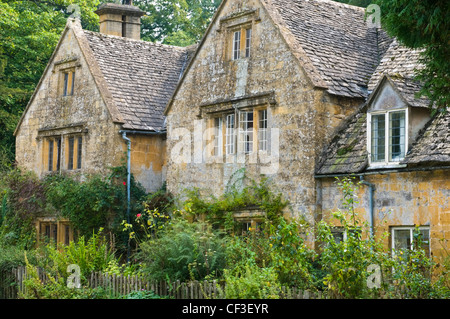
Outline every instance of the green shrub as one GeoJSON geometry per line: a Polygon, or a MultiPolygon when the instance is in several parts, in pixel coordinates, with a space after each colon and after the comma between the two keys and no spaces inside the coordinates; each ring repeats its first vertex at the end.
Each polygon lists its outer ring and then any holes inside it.
{"type": "Polygon", "coordinates": [[[65,279],[70,275],[67,272],[67,267],[72,264],[76,264],[80,267],[82,283],[86,281],[92,272],[102,271],[107,269],[115,259],[115,254],[108,245],[102,233],[102,229],[98,233],[94,233],[87,241],[83,235],[76,242],[72,242],[68,245],[60,245],[56,246],[52,244],[47,245],[44,249],[44,256],[39,263],[39,265],[54,276],[65,279]]]}
{"type": "Polygon", "coordinates": [[[27,272],[27,276],[23,283],[24,289],[19,292],[18,299],[105,299],[110,298],[103,288],[98,287],[93,289],[88,287],[74,288],[69,288],[66,281],[63,277],[56,277],[48,273],[44,273],[47,278],[45,284],[41,280],[38,271],[38,267],[29,263],[25,255],[26,266],[27,272]]]}
{"type": "Polygon", "coordinates": [[[175,218],[170,223],[157,238],[143,242],[140,246],[141,250],[137,256],[142,263],[143,271],[153,279],[158,280],[164,280],[168,279],[172,281],[178,280],[185,281],[192,279],[201,280],[212,276],[216,277],[220,276],[225,264],[225,250],[226,240],[221,233],[212,230],[211,226],[206,223],[191,223],[181,218],[175,218]]]}
{"type": "Polygon", "coordinates": [[[19,246],[25,249],[29,249],[33,248],[36,240],[36,234],[33,222],[34,218],[43,212],[43,204],[45,197],[45,193],[41,183],[34,173],[24,173],[17,169],[8,172],[4,175],[0,177],[1,186],[0,194],[1,208],[0,243],[7,245],[19,246]]]}
{"type": "Polygon", "coordinates": [[[141,290],[137,291],[133,291],[128,294],[124,296],[124,299],[160,299],[164,298],[158,295],[152,291],[144,290],[141,290]]]}
{"type": "Polygon", "coordinates": [[[318,225],[318,238],[322,244],[320,260],[323,268],[326,272],[324,279],[324,283],[328,290],[328,293],[332,296],[343,298],[367,298],[373,296],[377,292],[368,288],[367,281],[369,274],[367,270],[370,264],[382,265],[389,255],[382,250],[382,240],[376,241],[371,237],[363,238],[364,232],[368,231],[368,225],[360,221],[354,209],[357,199],[355,195],[358,185],[353,183],[353,179],[345,178],[341,181],[338,181],[338,185],[341,189],[344,195],[343,203],[344,210],[339,210],[332,213],[332,217],[338,221],[342,227],[343,232],[346,234],[346,239],[337,243],[332,234],[332,225],[322,220],[318,225]]]}
{"type": "Polygon", "coordinates": [[[247,265],[243,267],[239,266],[232,269],[225,269],[224,274],[225,286],[224,290],[226,299],[279,299],[281,290],[279,284],[276,270],[273,268],[263,267],[259,267],[256,265],[247,265]]]}
{"type": "Polygon", "coordinates": [[[302,235],[308,227],[306,223],[295,220],[287,221],[284,219],[280,219],[278,225],[270,225],[269,239],[270,253],[270,264],[277,272],[279,281],[283,285],[305,289],[309,289],[314,288],[315,278],[315,270],[313,266],[313,262],[316,255],[314,251],[306,245],[304,237],[302,235]]]}

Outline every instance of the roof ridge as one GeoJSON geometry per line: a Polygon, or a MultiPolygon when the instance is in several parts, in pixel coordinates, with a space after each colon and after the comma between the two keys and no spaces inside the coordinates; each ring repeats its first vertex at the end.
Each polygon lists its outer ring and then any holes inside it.
{"type": "Polygon", "coordinates": [[[333,0],[302,0],[307,2],[310,1],[315,2],[313,1],[319,2],[323,2],[332,4],[338,6],[346,7],[354,9],[359,10],[365,11],[366,9],[366,8],[354,5],[344,3],[333,0]]]}
{"type": "Polygon", "coordinates": [[[170,48],[177,49],[183,51],[187,50],[190,46],[184,47],[166,44],[155,42],[147,41],[140,39],[140,40],[119,36],[106,34],[99,32],[87,30],[82,30],[86,33],[90,33],[93,35],[101,37],[105,37],[120,40],[126,42],[136,42],[148,44],[153,46],[157,46],[170,48]]]}

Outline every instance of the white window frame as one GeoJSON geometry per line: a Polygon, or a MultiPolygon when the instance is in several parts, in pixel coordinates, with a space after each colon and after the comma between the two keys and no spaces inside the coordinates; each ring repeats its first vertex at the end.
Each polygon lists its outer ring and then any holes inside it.
{"type": "Polygon", "coordinates": [[[246,35],[245,42],[245,57],[248,58],[250,57],[251,51],[251,44],[252,32],[252,28],[250,27],[245,29],[245,37],[246,35]]]}
{"type": "Polygon", "coordinates": [[[215,118],[214,119],[214,150],[213,152],[214,156],[222,156],[223,154],[223,118],[221,117],[217,117],[215,118]]]}
{"type": "Polygon", "coordinates": [[[226,151],[226,155],[230,155],[235,154],[236,150],[236,140],[235,136],[236,118],[235,113],[226,115],[226,124],[225,141],[226,145],[225,146],[226,151]]]}
{"type": "MultiPolygon", "coordinates": [[[[398,230],[409,230],[410,234],[411,247],[407,248],[414,251],[414,240],[413,233],[416,227],[414,226],[393,226],[395,227],[391,227],[391,247],[392,255],[394,256],[396,255],[395,240],[395,231],[398,230]]],[[[428,232],[428,239],[430,242],[431,238],[431,233],[430,226],[419,226],[418,229],[421,230],[427,230],[428,232]]],[[[431,255],[431,245],[429,241],[428,246],[429,248],[428,255],[431,255]]]]}
{"type": "Polygon", "coordinates": [[[391,113],[401,112],[405,112],[405,127],[404,146],[405,150],[403,155],[406,156],[408,149],[408,144],[409,136],[408,132],[409,114],[409,108],[402,108],[400,109],[396,109],[379,111],[367,112],[367,147],[369,164],[369,168],[390,167],[402,167],[407,166],[400,164],[401,160],[405,157],[399,159],[398,161],[394,161],[390,160],[390,134],[389,127],[390,123],[389,119],[391,113]],[[385,157],[384,161],[372,161],[372,115],[385,115],[385,157]]]}
{"type": "Polygon", "coordinates": [[[263,110],[258,110],[258,135],[257,139],[258,143],[258,150],[261,151],[268,151],[269,146],[268,125],[268,110],[266,109],[261,109],[263,110]]]}
{"type": "Polygon", "coordinates": [[[241,30],[239,30],[233,32],[233,37],[232,54],[233,60],[237,60],[240,58],[240,54],[241,44],[240,45],[241,39],[241,30]]]}
{"type": "Polygon", "coordinates": [[[211,156],[217,156],[243,154],[251,154],[259,151],[268,152],[270,145],[269,116],[268,109],[254,108],[254,109],[225,114],[219,117],[215,117],[211,118],[211,125],[213,134],[210,152],[211,156]],[[252,114],[251,118],[248,114],[252,114]]]}
{"type": "Polygon", "coordinates": [[[253,153],[254,149],[254,140],[255,118],[255,114],[256,110],[251,110],[247,111],[243,111],[239,112],[239,128],[240,130],[239,139],[241,146],[241,150],[244,154],[248,154],[253,153]],[[249,114],[251,114],[251,120],[249,120],[249,114]]]}

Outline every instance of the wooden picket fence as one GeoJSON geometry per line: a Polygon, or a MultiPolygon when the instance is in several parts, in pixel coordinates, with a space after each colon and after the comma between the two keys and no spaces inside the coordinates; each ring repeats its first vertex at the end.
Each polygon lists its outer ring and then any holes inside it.
{"type": "MultiPolygon", "coordinates": [[[[216,281],[165,282],[167,281],[155,282],[150,281],[138,276],[124,276],[112,274],[113,275],[97,272],[93,272],[88,280],[88,287],[93,288],[102,287],[111,298],[117,298],[135,291],[152,291],[158,296],[176,299],[224,299],[224,288],[216,281]]],[[[0,299],[16,299],[19,292],[24,290],[24,279],[26,279],[26,267],[20,267],[9,272],[0,273],[0,299]]],[[[296,288],[282,287],[280,298],[285,299],[321,299],[325,297],[320,292],[316,292],[304,291],[296,288]]],[[[38,274],[40,279],[44,284],[48,279],[44,271],[38,269],[38,274]]]]}

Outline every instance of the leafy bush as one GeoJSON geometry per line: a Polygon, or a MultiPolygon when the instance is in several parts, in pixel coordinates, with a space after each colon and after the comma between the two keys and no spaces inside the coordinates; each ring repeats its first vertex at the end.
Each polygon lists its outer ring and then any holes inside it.
{"type": "Polygon", "coordinates": [[[43,204],[45,197],[45,192],[39,179],[32,173],[24,173],[19,170],[12,170],[0,177],[1,187],[0,191],[1,197],[1,209],[0,240],[4,245],[11,245],[23,247],[23,249],[30,249],[35,245],[36,235],[33,219],[39,214],[43,213],[43,204]]]}
{"type": "Polygon", "coordinates": [[[224,274],[225,286],[224,290],[225,294],[225,298],[230,299],[279,299],[281,291],[276,270],[274,268],[264,267],[259,267],[256,265],[247,265],[243,267],[239,266],[232,269],[225,269],[224,274]]]}
{"type": "Polygon", "coordinates": [[[138,291],[133,291],[128,294],[124,296],[124,299],[160,299],[164,298],[151,291],[145,290],[140,290],[138,291]]]}
{"type": "Polygon", "coordinates": [[[77,242],[72,242],[68,245],[60,245],[56,246],[52,244],[47,245],[44,249],[44,256],[38,264],[43,268],[56,277],[66,279],[69,275],[67,272],[67,267],[72,264],[77,264],[80,268],[82,282],[86,282],[92,272],[98,271],[102,271],[108,268],[115,259],[114,251],[111,250],[102,234],[102,229],[98,233],[94,233],[87,241],[82,235],[77,242]]]}
{"type": "Polygon", "coordinates": [[[38,270],[38,267],[29,263],[25,254],[27,276],[24,282],[24,289],[19,292],[19,299],[107,299],[109,296],[103,288],[98,287],[93,289],[88,287],[74,288],[69,288],[64,278],[54,276],[49,273],[44,273],[47,278],[45,284],[41,281],[38,270]]]}
{"type": "Polygon", "coordinates": [[[270,249],[270,264],[276,270],[280,284],[288,286],[294,286],[298,288],[305,289],[313,288],[315,281],[315,270],[313,264],[316,253],[310,248],[306,244],[302,234],[308,226],[305,223],[294,220],[288,222],[282,218],[277,225],[270,225],[269,241],[270,249]]]}
{"type": "Polygon", "coordinates": [[[354,209],[355,204],[358,202],[355,195],[358,185],[354,185],[352,179],[345,177],[342,181],[338,181],[338,185],[341,189],[344,196],[343,203],[344,211],[339,210],[332,213],[332,217],[340,223],[344,234],[346,234],[346,239],[339,242],[335,241],[331,231],[333,226],[322,220],[318,225],[318,238],[322,243],[322,247],[320,259],[323,268],[326,272],[324,279],[324,283],[327,288],[329,295],[344,298],[366,298],[372,296],[374,292],[367,287],[367,279],[369,275],[367,270],[370,264],[379,264],[384,262],[388,255],[383,252],[381,241],[376,241],[371,236],[363,240],[363,232],[368,230],[367,224],[360,221],[354,209]]]}
{"type": "Polygon", "coordinates": [[[181,218],[175,218],[170,223],[163,231],[158,238],[142,242],[141,246],[141,250],[137,256],[143,265],[143,271],[150,275],[152,279],[158,280],[185,281],[192,279],[202,280],[211,276],[220,276],[225,264],[225,251],[226,240],[221,233],[212,230],[211,226],[206,223],[191,223],[181,218]]]}

